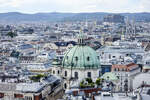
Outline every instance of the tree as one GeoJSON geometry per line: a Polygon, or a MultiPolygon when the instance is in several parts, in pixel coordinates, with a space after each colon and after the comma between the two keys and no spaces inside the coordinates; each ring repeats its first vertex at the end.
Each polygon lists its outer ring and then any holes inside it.
{"type": "Polygon", "coordinates": [[[42,74],[38,74],[38,75],[30,77],[30,79],[34,81],[35,82],[39,82],[41,78],[46,77],[46,76],[42,74]]]}
{"type": "Polygon", "coordinates": [[[99,86],[101,83],[101,79],[99,78],[98,77],[95,83],[99,86]]]}
{"type": "Polygon", "coordinates": [[[92,83],[93,82],[91,78],[86,78],[86,80],[88,83],[92,83]]]}
{"type": "Polygon", "coordinates": [[[95,85],[91,78],[86,78],[84,82],[84,80],[80,82],[80,88],[89,88],[90,86],[90,88],[95,86],[95,85]]]}
{"type": "Polygon", "coordinates": [[[10,36],[12,38],[18,35],[16,34],[18,33],[15,33],[11,31],[12,32],[9,32],[8,31],[7,36],[10,36]]]}
{"type": "Polygon", "coordinates": [[[13,50],[11,54],[10,55],[11,57],[15,57],[18,58],[20,53],[17,51],[13,50]]]}
{"type": "Polygon", "coordinates": [[[84,80],[80,82],[80,88],[85,88],[86,87],[84,83],[84,80]]]}

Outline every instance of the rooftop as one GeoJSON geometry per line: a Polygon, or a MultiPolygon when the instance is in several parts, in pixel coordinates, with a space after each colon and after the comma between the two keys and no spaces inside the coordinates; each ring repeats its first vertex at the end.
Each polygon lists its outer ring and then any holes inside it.
{"type": "Polygon", "coordinates": [[[107,53],[113,53],[111,52],[116,53],[127,53],[125,52],[134,53],[144,53],[144,49],[137,47],[139,48],[130,47],[126,47],[114,46],[110,46],[108,47],[104,47],[99,49],[99,50],[104,52],[107,53]]]}
{"type": "Polygon", "coordinates": [[[20,83],[16,85],[16,89],[17,91],[28,92],[39,92],[41,89],[42,91],[42,89],[44,86],[44,84],[38,82],[36,83],[20,83]]]}

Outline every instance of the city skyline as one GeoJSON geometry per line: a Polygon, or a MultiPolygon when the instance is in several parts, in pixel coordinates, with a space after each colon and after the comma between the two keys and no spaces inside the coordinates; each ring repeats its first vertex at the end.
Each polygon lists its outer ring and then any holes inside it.
{"type": "Polygon", "coordinates": [[[130,12],[128,13],[143,12],[149,12],[150,6],[149,8],[150,2],[149,0],[112,0],[89,0],[91,1],[83,0],[54,0],[56,1],[48,0],[11,0],[0,0],[0,13],[13,12],[29,13],[34,14],[32,13],[47,12],[63,12],[61,13],[68,12],[76,13],[87,12],[104,12],[119,13],[123,13],[130,12]]]}

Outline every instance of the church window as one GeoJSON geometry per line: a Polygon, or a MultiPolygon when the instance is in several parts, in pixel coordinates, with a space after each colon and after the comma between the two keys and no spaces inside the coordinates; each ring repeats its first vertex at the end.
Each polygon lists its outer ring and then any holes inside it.
{"type": "Polygon", "coordinates": [[[68,55],[67,58],[68,59],[69,59],[68,55]]]}
{"type": "Polygon", "coordinates": [[[87,75],[87,77],[91,78],[91,72],[88,72],[87,75]]]}
{"type": "Polygon", "coordinates": [[[53,74],[55,74],[55,71],[53,69],[53,74]]]}
{"type": "Polygon", "coordinates": [[[73,73],[75,74],[75,78],[78,78],[78,72],[73,73]]]}
{"type": "Polygon", "coordinates": [[[75,57],[75,61],[78,61],[78,57],[75,57]]]}
{"type": "Polygon", "coordinates": [[[87,61],[90,61],[90,57],[87,57],[87,61]]]}
{"type": "Polygon", "coordinates": [[[67,71],[65,71],[65,75],[67,78],[67,71]]]}
{"type": "Polygon", "coordinates": [[[67,84],[65,82],[64,86],[65,90],[67,88],[67,84]]]}

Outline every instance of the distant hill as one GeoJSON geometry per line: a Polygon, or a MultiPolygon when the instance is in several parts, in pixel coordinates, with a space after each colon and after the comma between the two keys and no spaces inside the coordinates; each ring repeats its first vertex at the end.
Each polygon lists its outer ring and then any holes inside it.
{"type": "MultiPolygon", "coordinates": [[[[103,18],[105,16],[109,14],[117,14],[115,13],[107,13],[103,12],[89,13],[56,13],[58,12],[52,13],[44,13],[28,14],[16,12],[10,12],[8,13],[0,13],[0,22],[29,22],[27,21],[36,22],[47,22],[64,21],[85,21],[86,19],[89,20],[97,20],[101,21],[103,18]]],[[[150,21],[150,13],[119,13],[122,15],[127,17],[127,15],[129,19],[133,19],[133,18],[137,21],[150,21]]]]}

